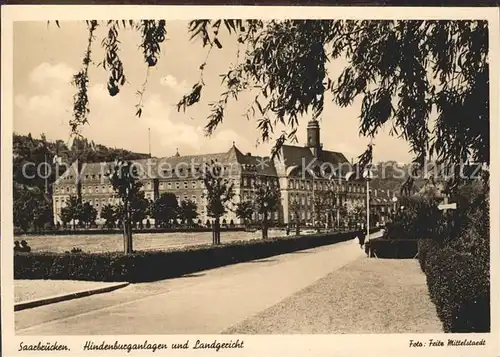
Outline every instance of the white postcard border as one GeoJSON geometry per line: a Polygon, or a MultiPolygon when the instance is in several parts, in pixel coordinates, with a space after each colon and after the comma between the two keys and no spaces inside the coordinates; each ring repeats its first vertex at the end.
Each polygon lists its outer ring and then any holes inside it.
{"type": "MultiPolygon", "coordinates": [[[[499,315],[499,267],[500,261],[499,220],[499,173],[498,160],[499,106],[498,101],[499,95],[500,33],[498,8],[415,8],[382,7],[376,8],[356,7],[306,7],[170,6],[108,6],[104,7],[71,5],[45,6],[20,5],[2,7],[2,70],[1,74],[2,94],[1,108],[2,112],[1,132],[2,138],[1,180],[2,260],[2,284],[1,291],[3,352],[7,356],[18,355],[19,342],[29,343],[41,341],[53,341],[70,346],[71,351],[61,353],[73,356],[106,353],[102,352],[82,352],[82,346],[87,341],[114,343],[115,339],[123,343],[142,343],[146,340],[158,343],[182,343],[189,339],[192,344],[198,339],[206,342],[242,339],[246,347],[236,350],[230,349],[217,352],[210,350],[165,350],[168,355],[194,355],[215,353],[219,355],[258,356],[298,355],[327,356],[387,355],[409,356],[420,355],[474,355],[495,356],[500,354],[499,341],[499,315]],[[205,18],[259,18],[268,19],[279,18],[324,19],[339,18],[362,19],[485,19],[489,21],[490,61],[491,173],[491,330],[491,334],[424,334],[348,335],[244,335],[214,335],[82,336],[15,336],[14,330],[13,257],[12,253],[13,235],[12,192],[12,156],[13,80],[12,76],[13,42],[13,21],[39,21],[54,20],[65,21],[110,18],[151,18],[180,19],[205,18]],[[486,339],[487,347],[429,348],[409,348],[409,340],[425,340],[440,338],[446,341],[450,338],[486,339]]],[[[151,352],[117,352],[108,354],[150,355],[151,352]]],[[[37,352],[32,355],[43,355],[51,352],[37,352]]]]}

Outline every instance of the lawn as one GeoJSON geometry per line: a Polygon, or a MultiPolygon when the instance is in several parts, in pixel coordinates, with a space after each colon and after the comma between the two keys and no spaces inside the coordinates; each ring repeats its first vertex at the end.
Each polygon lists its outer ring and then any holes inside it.
{"type": "MultiPolygon", "coordinates": [[[[123,236],[120,234],[111,234],[107,235],[74,235],[60,236],[56,235],[32,236],[14,237],[15,241],[25,239],[33,251],[41,251],[62,252],[69,251],[73,248],[79,248],[86,252],[104,252],[121,251],[123,248],[123,236]]],[[[171,233],[151,233],[133,234],[134,250],[161,250],[191,245],[198,245],[211,243],[212,239],[211,232],[200,232],[182,233],[175,232],[171,233]]],[[[221,232],[221,243],[239,240],[261,239],[261,232],[243,232],[221,232]]],[[[269,230],[269,237],[283,236],[285,232],[277,230],[269,230]]]]}
{"type": "Polygon", "coordinates": [[[393,260],[361,258],[330,274],[307,288],[224,332],[234,334],[347,334],[380,333],[442,333],[442,327],[429,296],[424,275],[421,271],[417,260],[393,260]]]}

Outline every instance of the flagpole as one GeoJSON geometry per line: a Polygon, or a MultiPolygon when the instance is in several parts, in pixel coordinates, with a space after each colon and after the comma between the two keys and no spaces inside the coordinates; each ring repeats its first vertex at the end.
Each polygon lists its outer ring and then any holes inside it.
{"type": "Polygon", "coordinates": [[[151,143],[150,128],[148,128],[148,146],[149,154],[149,158],[151,158],[151,143]]]}
{"type": "Polygon", "coordinates": [[[47,164],[48,166],[47,159],[47,155],[46,152],[44,157],[45,161],[45,194],[48,194],[48,185],[47,168],[47,164]]]}

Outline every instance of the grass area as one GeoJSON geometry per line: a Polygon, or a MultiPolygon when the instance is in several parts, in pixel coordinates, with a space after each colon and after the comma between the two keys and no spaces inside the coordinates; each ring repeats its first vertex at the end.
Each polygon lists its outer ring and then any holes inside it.
{"type": "Polygon", "coordinates": [[[62,294],[67,294],[89,289],[100,288],[110,284],[107,283],[84,281],[60,280],[14,280],[14,299],[15,303],[37,299],[50,297],[62,294]]]}
{"type": "MultiPolygon", "coordinates": [[[[65,236],[53,235],[16,237],[17,240],[26,239],[33,252],[41,251],[58,252],[70,251],[73,248],[79,248],[88,253],[108,252],[119,251],[123,251],[123,236],[120,234],[100,235],[69,235],[65,236]]],[[[211,232],[199,232],[181,233],[173,232],[171,233],[142,233],[133,235],[135,250],[165,250],[171,248],[179,248],[184,246],[210,244],[212,240],[211,232]]],[[[254,233],[250,232],[221,232],[221,243],[241,240],[261,239],[261,232],[259,231],[254,233]]],[[[280,230],[269,230],[269,237],[285,236],[284,232],[280,230]]]]}
{"type": "Polygon", "coordinates": [[[420,270],[417,260],[390,260],[361,258],[319,280],[314,284],[268,309],[223,332],[229,334],[351,334],[374,333],[442,333],[442,326],[436,314],[436,310],[429,297],[424,274],[420,270]]]}

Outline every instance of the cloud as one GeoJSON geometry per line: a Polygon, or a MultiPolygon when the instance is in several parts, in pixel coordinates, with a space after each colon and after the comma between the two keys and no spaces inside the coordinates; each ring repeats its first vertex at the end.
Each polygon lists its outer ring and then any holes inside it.
{"type": "Polygon", "coordinates": [[[64,63],[58,63],[54,65],[47,62],[43,62],[32,70],[29,77],[30,81],[34,83],[39,85],[43,85],[52,84],[57,85],[61,83],[65,83],[66,84],[71,82],[73,76],[76,72],[73,68],[68,65],[64,63]]]}
{"type": "Polygon", "coordinates": [[[179,82],[173,75],[170,74],[160,79],[160,84],[169,88],[170,88],[176,92],[181,94],[185,94],[189,91],[189,87],[186,81],[179,82]]]}
{"type": "MultiPolygon", "coordinates": [[[[105,83],[94,83],[92,79],[88,92],[90,107],[89,124],[82,127],[82,134],[96,143],[143,153],[148,153],[148,129],[151,129],[151,140],[152,154],[156,156],[169,156],[175,154],[177,147],[182,154],[196,154],[228,151],[234,141],[243,144],[246,140],[234,131],[229,129],[217,131],[212,138],[205,137],[203,125],[174,110],[174,105],[158,94],[147,91],[143,105],[143,115],[138,119],[134,114],[136,110],[135,106],[138,100],[133,88],[124,87],[118,96],[113,97],[109,96],[105,83]]],[[[68,84],[74,69],[63,63],[51,64],[46,62],[35,67],[29,75],[30,82],[36,85],[25,88],[15,96],[15,111],[14,128],[16,132],[23,134],[30,132],[35,136],[45,133],[50,140],[69,138],[69,124],[72,114],[74,88],[68,84]]],[[[164,83],[178,90],[185,84],[177,82],[173,76],[166,76],[164,83]]]]}

